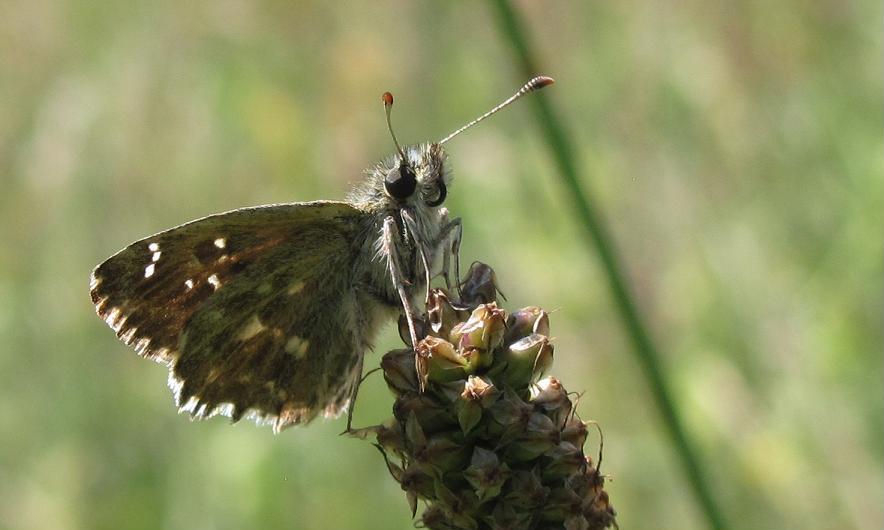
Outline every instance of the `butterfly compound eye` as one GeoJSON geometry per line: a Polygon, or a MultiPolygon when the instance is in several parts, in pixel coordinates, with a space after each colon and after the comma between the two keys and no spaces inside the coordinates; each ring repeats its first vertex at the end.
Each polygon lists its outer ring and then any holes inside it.
{"type": "Polygon", "coordinates": [[[435,207],[440,206],[445,200],[447,196],[447,188],[444,182],[440,179],[438,182],[438,192],[437,196],[433,199],[427,201],[426,203],[428,206],[435,207]]]}
{"type": "Polygon", "coordinates": [[[411,167],[402,162],[398,168],[390,171],[385,178],[384,186],[387,194],[396,199],[404,199],[410,197],[414,192],[416,188],[417,182],[415,174],[411,167]]]}

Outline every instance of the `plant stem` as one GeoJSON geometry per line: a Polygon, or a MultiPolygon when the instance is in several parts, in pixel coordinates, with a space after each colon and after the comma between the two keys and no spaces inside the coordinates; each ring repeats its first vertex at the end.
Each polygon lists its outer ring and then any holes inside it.
{"type": "MultiPolygon", "coordinates": [[[[672,397],[669,380],[666,374],[658,351],[645,328],[628,288],[613,241],[602,215],[581,183],[573,149],[561,120],[555,115],[548,97],[529,98],[534,107],[548,147],[557,166],[567,196],[585,231],[586,242],[598,255],[613,299],[621,320],[654,398],[677,454],[710,528],[720,530],[728,527],[709,487],[707,475],[685,429],[678,409],[672,397]]],[[[529,78],[539,74],[521,21],[507,0],[493,0],[500,29],[511,44],[523,73],[529,78]]]]}

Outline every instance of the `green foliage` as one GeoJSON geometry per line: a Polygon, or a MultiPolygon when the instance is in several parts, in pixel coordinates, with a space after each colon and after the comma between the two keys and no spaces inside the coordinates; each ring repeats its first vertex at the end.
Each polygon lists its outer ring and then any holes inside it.
{"type": "MultiPolygon", "coordinates": [[[[132,240],[202,215],[253,204],[343,197],[363,169],[391,151],[379,97],[385,89],[397,95],[393,121],[403,143],[440,138],[526,81],[488,5],[443,2],[343,3],[243,2],[114,3],[95,0],[8,2],[0,11],[0,344],[0,526],[15,528],[412,528],[402,494],[371,447],[339,436],[344,422],[325,422],[277,435],[245,423],[230,427],[222,418],[197,424],[175,414],[163,367],[138,359],[94,316],[88,295],[89,269],[132,240]]],[[[565,115],[583,185],[606,215],[641,311],[673,377],[674,399],[712,472],[712,489],[726,514],[746,528],[880,528],[882,479],[881,232],[884,220],[881,137],[880,5],[871,2],[777,3],[518,3],[533,38],[533,57],[558,83],[540,93],[565,115]]],[[[464,220],[463,259],[493,262],[512,308],[537,302],[554,309],[556,351],[585,353],[556,357],[556,374],[570,390],[586,389],[593,402],[577,409],[605,426],[607,487],[624,528],[705,528],[611,304],[598,262],[585,248],[525,101],[447,144],[456,178],[446,205],[464,220]]],[[[361,391],[356,424],[376,424],[389,414],[389,394],[380,378],[371,377],[361,391]]],[[[376,346],[381,353],[400,343],[391,328],[376,346]]]]}

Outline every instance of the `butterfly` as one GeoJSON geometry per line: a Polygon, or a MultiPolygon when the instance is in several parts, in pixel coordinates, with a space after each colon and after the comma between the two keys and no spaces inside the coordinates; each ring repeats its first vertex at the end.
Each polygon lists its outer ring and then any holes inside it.
{"type": "Polygon", "coordinates": [[[345,411],[357,392],[365,354],[382,324],[398,315],[404,315],[412,347],[418,343],[415,306],[434,277],[440,274],[450,286],[449,265],[453,255],[457,274],[461,225],[443,206],[451,180],[443,143],[524,95],[553,83],[550,77],[533,78],[514,95],[440,141],[401,147],[390,125],[391,94],[383,94],[388,128],[397,152],[366,172],[367,177],[353,189],[346,201],[315,201],[243,208],[205,217],[136,241],[98,265],[91,274],[90,292],[97,313],[121,339],[141,356],[169,366],[169,383],[179,410],[199,419],[221,414],[238,421],[245,416],[272,426],[275,433],[291,425],[307,423],[319,415],[334,417],[345,411]]]}

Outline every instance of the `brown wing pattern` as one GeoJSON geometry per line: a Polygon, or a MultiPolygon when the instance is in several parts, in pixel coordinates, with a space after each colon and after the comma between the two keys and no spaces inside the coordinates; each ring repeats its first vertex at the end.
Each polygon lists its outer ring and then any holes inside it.
{"type": "Polygon", "coordinates": [[[221,413],[238,419],[245,414],[273,422],[276,429],[312,419],[318,413],[334,414],[345,408],[370,328],[355,299],[352,274],[362,213],[347,204],[323,201],[242,209],[204,218],[135,242],[97,267],[92,275],[91,294],[98,314],[139,354],[170,366],[170,383],[179,406],[199,418],[221,413]]]}

